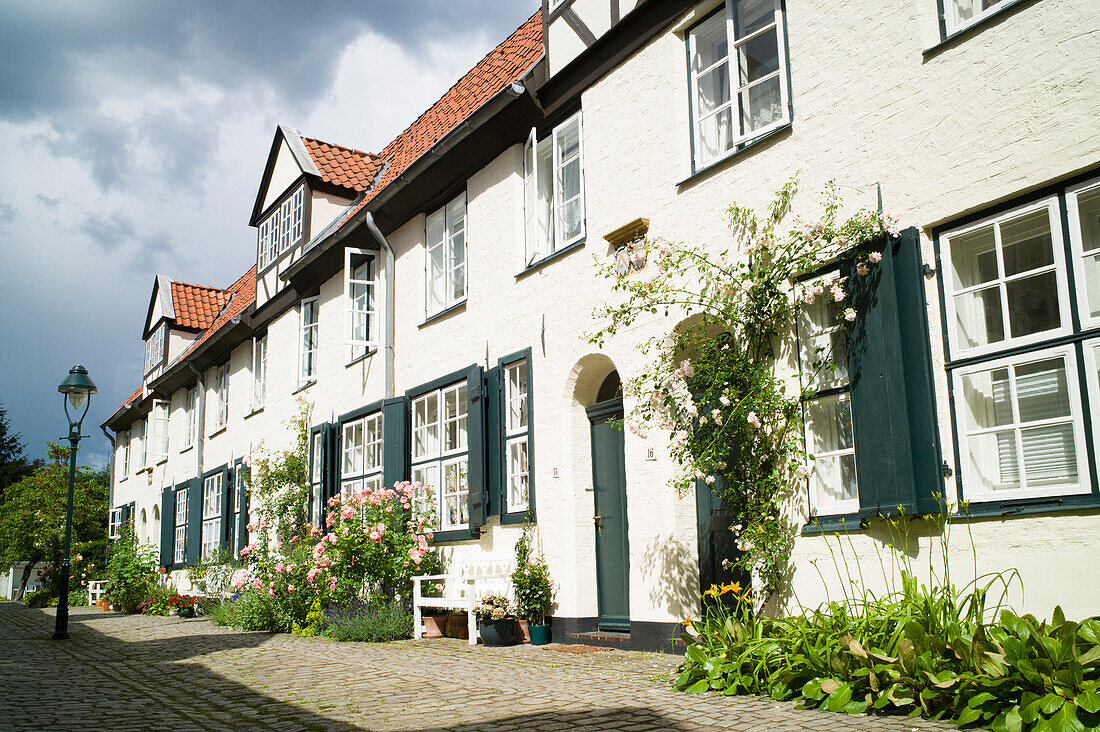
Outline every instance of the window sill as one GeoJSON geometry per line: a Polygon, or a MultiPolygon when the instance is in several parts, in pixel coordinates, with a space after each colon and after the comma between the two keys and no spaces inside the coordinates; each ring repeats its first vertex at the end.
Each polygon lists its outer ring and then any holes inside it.
{"type": "Polygon", "coordinates": [[[227,431],[227,425],[221,427],[210,433],[208,435],[207,439],[211,439],[227,431]]]}
{"type": "Polygon", "coordinates": [[[246,420],[263,412],[265,407],[261,406],[252,410],[247,414],[242,418],[246,420]]]}
{"type": "Polygon", "coordinates": [[[518,280],[524,278],[530,273],[541,268],[545,265],[575,250],[585,246],[587,237],[582,238],[529,265],[514,276],[518,280]]]}
{"type": "Polygon", "coordinates": [[[792,122],[788,123],[746,143],[737,149],[729,153],[724,157],[710,163],[696,170],[690,175],[676,184],[677,188],[692,183],[729,164],[751,150],[782,135],[789,134],[792,128],[792,122]]]}
{"type": "Polygon", "coordinates": [[[169,457],[165,456],[161,458],[156,462],[156,466],[164,465],[168,462],[168,458],[169,457]]]}
{"type": "Polygon", "coordinates": [[[815,517],[811,522],[804,525],[801,530],[801,535],[818,535],[865,530],[867,526],[867,518],[855,513],[850,514],[815,517]]]}
{"type": "Polygon", "coordinates": [[[308,389],[312,386],[318,382],[315,378],[302,383],[292,392],[292,395],[295,395],[308,389]]]}
{"type": "Polygon", "coordinates": [[[194,445],[192,444],[180,449],[178,453],[183,454],[193,449],[194,445]]]}
{"type": "Polygon", "coordinates": [[[456,313],[460,311],[464,311],[468,300],[464,299],[463,300],[427,317],[423,322],[418,325],[418,328],[422,328],[436,321],[456,313]]]}
{"type": "Polygon", "coordinates": [[[967,36],[990,23],[995,19],[1014,9],[1022,6],[1033,0],[1007,0],[990,11],[974,22],[960,29],[955,30],[941,38],[940,42],[922,51],[922,56],[927,60],[953,44],[958,40],[967,36]]]}
{"type": "Polygon", "coordinates": [[[1084,510],[1100,509],[1100,495],[1093,493],[1069,496],[1059,496],[978,503],[968,503],[966,511],[950,515],[952,520],[966,520],[970,518],[990,518],[1084,510]]]}
{"type": "Polygon", "coordinates": [[[370,348],[363,354],[352,359],[345,364],[345,368],[349,368],[369,358],[378,352],[378,348],[370,348]]]}
{"type": "Polygon", "coordinates": [[[514,525],[524,523],[530,515],[533,524],[537,522],[534,519],[533,512],[529,509],[521,511],[502,513],[500,516],[500,523],[502,526],[507,525],[514,525]]]}
{"type": "Polygon", "coordinates": [[[435,544],[465,541],[472,541],[480,538],[480,532],[466,528],[441,531],[437,531],[433,533],[432,543],[435,544]]]}

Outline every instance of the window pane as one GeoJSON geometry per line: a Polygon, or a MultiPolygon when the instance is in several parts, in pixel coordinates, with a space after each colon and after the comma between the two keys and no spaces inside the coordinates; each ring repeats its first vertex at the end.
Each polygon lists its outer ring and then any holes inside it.
{"type": "Polygon", "coordinates": [[[978,488],[981,492],[1021,488],[1015,433],[1012,429],[969,437],[966,442],[971,469],[970,475],[979,482],[978,488]]]}
{"type": "Polygon", "coordinates": [[[815,459],[811,478],[811,488],[815,506],[819,512],[834,507],[838,502],[856,500],[858,496],[858,488],[856,478],[855,455],[850,453],[815,459]]]}
{"type": "Polygon", "coordinates": [[[1011,281],[1006,284],[1011,335],[1018,337],[1058,328],[1061,322],[1059,309],[1056,272],[1052,270],[1041,274],[1011,281]]]}
{"type": "Polygon", "coordinates": [[[1011,424],[1013,419],[1008,368],[1001,368],[996,370],[965,375],[962,379],[963,400],[967,417],[967,430],[969,431],[1011,424]]]}
{"type": "Polygon", "coordinates": [[[1016,367],[1016,388],[1021,423],[1070,416],[1070,401],[1064,359],[1058,358],[1016,367]]]}
{"type": "Polygon", "coordinates": [[[1053,250],[1048,209],[1043,209],[1001,224],[1002,247],[1005,275],[1007,277],[1029,270],[1054,264],[1053,250]]]}
{"type": "Polygon", "coordinates": [[[427,244],[429,248],[442,243],[444,237],[445,225],[445,221],[444,212],[441,210],[427,217],[426,231],[427,239],[427,244]]]}
{"type": "Polygon", "coordinates": [[[739,76],[739,86],[743,86],[763,78],[779,70],[778,40],[775,32],[768,32],[745,43],[737,48],[737,57],[739,76]]]}
{"type": "Polygon", "coordinates": [[[1021,440],[1025,470],[1025,479],[1029,488],[1077,482],[1078,478],[1075,443],[1072,424],[1065,423],[1021,430],[1021,440]]]}
{"type": "Polygon", "coordinates": [[[769,80],[761,82],[741,92],[740,96],[741,102],[743,133],[747,134],[753,131],[764,127],[783,118],[780,89],[780,78],[778,74],[769,80]]]}
{"type": "Polygon", "coordinates": [[[697,73],[701,72],[726,59],[727,55],[726,20],[723,13],[717,13],[692,32],[694,53],[692,60],[692,70],[697,73]]]}
{"type": "Polygon", "coordinates": [[[774,0],[735,0],[734,5],[735,32],[737,37],[741,38],[775,21],[774,0]]]}
{"type": "Polygon", "coordinates": [[[955,296],[956,318],[958,331],[964,347],[971,348],[1004,340],[1005,336],[1000,290],[996,286],[955,296]]]}
{"type": "Polygon", "coordinates": [[[698,141],[700,148],[697,152],[703,162],[710,161],[723,154],[731,148],[733,143],[732,116],[730,108],[726,108],[720,112],[704,120],[699,123],[698,141]]]}
{"type": "Polygon", "coordinates": [[[963,289],[998,279],[998,270],[995,249],[995,236],[993,227],[989,226],[975,231],[952,238],[950,242],[951,260],[953,269],[955,289],[963,289]]]}
{"type": "Polygon", "coordinates": [[[807,446],[809,452],[815,455],[853,448],[853,436],[850,403],[846,396],[841,398],[827,398],[807,403],[807,427],[811,437],[811,444],[807,446]]]}
{"type": "Polygon", "coordinates": [[[576,198],[581,192],[581,163],[579,158],[575,158],[559,168],[557,181],[559,193],[559,201],[566,202],[576,198]]]}
{"type": "Polygon", "coordinates": [[[699,76],[696,81],[698,110],[696,112],[696,117],[703,117],[729,102],[731,92],[729,80],[729,68],[725,63],[699,76]]]}
{"type": "Polygon", "coordinates": [[[528,497],[528,442],[524,439],[509,444],[508,467],[508,508],[513,511],[527,507],[528,497]]]}

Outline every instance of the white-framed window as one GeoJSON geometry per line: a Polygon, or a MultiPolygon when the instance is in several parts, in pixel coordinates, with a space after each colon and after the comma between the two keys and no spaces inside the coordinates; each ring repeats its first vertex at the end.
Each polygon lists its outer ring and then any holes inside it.
{"type": "Polygon", "coordinates": [[[366,250],[345,248],[344,282],[345,296],[347,307],[347,338],[351,351],[349,356],[353,359],[358,358],[377,345],[377,285],[376,260],[374,254],[366,250]]]}
{"type": "Polygon", "coordinates": [[[1073,266],[1077,287],[1078,308],[1082,329],[1100,327],[1100,179],[1095,179],[1067,190],[1066,198],[1069,221],[1069,235],[1074,257],[1073,266]]]}
{"type": "Polygon", "coordinates": [[[426,315],[431,316],[465,300],[467,295],[466,238],[466,195],[464,191],[440,209],[428,215],[426,221],[426,315]]]}
{"type": "Polygon", "coordinates": [[[525,358],[505,366],[505,421],[506,509],[508,513],[526,511],[529,507],[529,491],[530,475],[529,468],[530,444],[528,410],[529,389],[527,362],[525,358]]]}
{"type": "Polygon", "coordinates": [[[1001,6],[1007,4],[1012,0],[942,0],[943,10],[944,29],[947,35],[951,35],[964,29],[993,13],[1001,6]]]}
{"type": "Polygon", "coordinates": [[[954,359],[992,353],[1010,347],[1035,343],[1071,332],[1070,306],[1061,227],[1056,198],[1049,198],[943,234],[941,250],[945,265],[946,304],[954,359]]]}
{"type": "Polygon", "coordinates": [[[144,373],[148,374],[163,363],[166,355],[166,324],[162,322],[154,330],[146,341],[145,346],[145,366],[144,373]]]}
{"type": "Polygon", "coordinates": [[[318,319],[319,297],[305,298],[300,302],[299,372],[298,376],[299,384],[303,385],[316,379],[317,373],[318,339],[318,319]]]}
{"type": "Polygon", "coordinates": [[[109,513],[109,527],[108,538],[113,541],[119,537],[122,522],[123,508],[112,508],[109,513]]]}
{"type": "Polygon", "coordinates": [[[258,232],[258,268],[262,270],[277,259],[279,255],[302,238],[305,194],[305,187],[303,183],[289,196],[260,224],[258,232]]]}
{"type": "Polygon", "coordinates": [[[215,379],[215,385],[216,399],[214,421],[214,431],[217,431],[227,426],[229,413],[229,385],[230,367],[228,362],[217,368],[215,379]]]}
{"type": "Polygon", "coordinates": [[[437,508],[438,527],[443,531],[469,527],[468,436],[468,403],[466,382],[462,381],[418,396],[412,401],[412,481],[425,485],[434,497],[437,508]]]}
{"type": "Polygon", "coordinates": [[[724,7],[689,30],[687,38],[690,70],[690,94],[694,167],[699,169],[735,151],[741,146],[790,122],[790,113],[787,57],[781,0],[726,0],[724,7]]]}
{"type": "Polygon", "coordinates": [[[185,398],[186,426],[184,445],[184,449],[189,448],[194,446],[197,435],[198,408],[200,395],[198,385],[188,388],[185,398]]]}
{"type": "Polygon", "coordinates": [[[125,431],[120,438],[122,448],[121,473],[121,480],[125,480],[129,474],[130,468],[131,443],[132,435],[132,431],[125,431]]]}
{"type": "Polygon", "coordinates": [[[1090,492],[1085,447],[1081,396],[1078,387],[1078,366],[1074,346],[1066,345],[993,360],[955,370],[952,374],[958,424],[962,475],[967,498],[971,500],[1003,500],[1090,492]]]}
{"type": "Polygon", "coordinates": [[[342,432],[341,489],[342,493],[350,493],[366,488],[377,490],[381,488],[381,478],[383,466],[383,417],[380,411],[343,424],[342,432]]]}
{"type": "Polygon", "coordinates": [[[205,559],[212,555],[218,548],[220,541],[221,518],[223,491],[223,472],[220,471],[205,478],[203,483],[201,556],[205,559]]]}
{"type": "Polygon", "coordinates": [[[170,406],[167,401],[157,401],[153,403],[152,416],[151,450],[154,463],[167,458],[169,449],[169,424],[170,406]]]}
{"type": "MultiPolygon", "coordinates": [[[[1090,407],[1094,414],[1100,406],[1100,337],[1083,343],[1083,347],[1086,381],[1087,385],[1086,390],[1090,407]]],[[[1100,419],[1092,417],[1093,446],[1100,446],[1100,419]]]]}
{"type": "Polygon", "coordinates": [[[137,449],[137,455],[138,461],[135,467],[135,472],[141,472],[148,464],[148,452],[147,429],[148,431],[147,419],[135,424],[135,428],[138,442],[137,449]]]}
{"type": "Polygon", "coordinates": [[[187,489],[178,489],[175,494],[174,540],[173,551],[173,564],[182,564],[185,560],[185,550],[187,515],[187,489]]]}
{"type": "Polygon", "coordinates": [[[238,463],[234,471],[230,500],[231,512],[233,519],[230,529],[233,539],[232,545],[230,549],[233,557],[239,557],[239,552],[247,543],[247,533],[241,531],[241,509],[244,502],[246,469],[243,463],[238,463]]]}
{"type": "Polygon", "coordinates": [[[264,407],[266,400],[267,349],[268,337],[265,333],[264,335],[253,339],[252,373],[253,377],[252,402],[252,410],[256,411],[264,407]]]}
{"type": "Polygon", "coordinates": [[[310,469],[310,505],[311,515],[314,522],[321,526],[322,514],[323,466],[324,434],[322,430],[313,431],[311,436],[310,469]]]}
{"type": "Polygon", "coordinates": [[[577,112],[552,130],[544,139],[538,141],[536,128],[532,128],[524,150],[525,259],[525,265],[529,266],[585,238],[586,226],[581,112],[577,112]]]}
{"type": "Polygon", "coordinates": [[[801,382],[804,389],[813,389],[812,395],[803,400],[804,436],[806,451],[811,459],[808,492],[811,515],[818,516],[849,514],[859,511],[859,502],[854,444],[854,433],[848,376],[846,342],[840,305],[825,294],[801,309],[798,325],[801,382]]]}

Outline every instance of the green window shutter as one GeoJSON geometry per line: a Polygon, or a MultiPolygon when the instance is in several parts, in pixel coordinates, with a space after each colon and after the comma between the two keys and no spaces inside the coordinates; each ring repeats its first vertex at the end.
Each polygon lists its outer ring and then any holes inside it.
{"type": "Polygon", "coordinates": [[[194,478],[188,481],[187,516],[185,551],[185,564],[189,565],[199,561],[201,553],[202,501],[202,478],[194,478]]]}
{"type": "Polygon", "coordinates": [[[382,482],[384,487],[392,487],[395,482],[407,480],[409,475],[408,467],[409,455],[408,432],[408,401],[406,397],[394,397],[383,402],[383,473],[382,482]]]}
{"type": "Polygon", "coordinates": [[[160,566],[171,568],[173,557],[175,502],[175,492],[172,487],[163,488],[161,509],[160,566]]]}
{"type": "Polygon", "coordinates": [[[230,498],[232,494],[232,486],[233,472],[228,466],[222,472],[222,510],[220,532],[220,547],[227,550],[231,549],[232,543],[232,529],[233,507],[230,498]]]}
{"type": "Polygon", "coordinates": [[[859,313],[848,333],[848,356],[860,513],[868,516],[898,512],[899,507],[912,514],[927,506],[927,501],[918,499],[918,494],[929,495],[939,488],[937,463],[938,449],[931,390],[931,369],[919,252],[919,238],[915,229],[908,229],[899,237],[885,241],[880,263],[872,267],[870,275],[858,275],[854,257],[844,257],[840,263],[841,274],[849,278],[846,284],[852,306],[859,313]]]}
{"type": "Polygon", "coordinates": [[[506,505],[504,491],[505,454],[504,445],[504,410],[502,404],[502,368],[498,366],[485,371],[483,381],[486,421],[485,425],[486,441],[486,476],[488,500],[488,515],[500,515],[504,513],[506,505]]]}
{"type": "Polygon", "coordinates": [[[470,366],[467,372],[468,418],[468,458],[469,516],[471,531],[476,536],[478,527],[484,526],[487,520],[489,507],[486,456],[486,400],[481,366],[470,366]]]}
{"type": "Polygon", "coordinates": [[[326,424],[324,443],[324,471],[322,497],[322,513],[324,513],[329,499],[340,492],[340,458],[341,424],[326,424]]]}
{"type": "MultiPolygon", "coordinates": [[[[242,465],[238,465],[237,470],[245,471],[245,479],[242,483],[240,492],[237,496],[237,506],[234,510],[239,510],[239,515],[236,529],[239,540],[238,544],[241,549],[247,544],[249,539],[247,527],[249,520],[248,512],[249,502],[247,480],[248,474],[247,469],[242,465]]],[[[234,557],[235,560],[240,557],[234,557]]]]}

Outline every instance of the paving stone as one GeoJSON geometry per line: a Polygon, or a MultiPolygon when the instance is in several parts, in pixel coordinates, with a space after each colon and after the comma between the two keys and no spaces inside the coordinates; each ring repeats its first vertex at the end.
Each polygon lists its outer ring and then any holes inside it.
{"type": "Polygon", "coordinates": [[[680,694],[653,676],[670,671],[676,658],[616,650],[590,654],[558,653],[534,646],[487,648],[452,639],[369,644],[337,643],[325,639],[243,632],[217,626],[205,620],[120,615],[91,608],[71,609],[69,641],[52,642],[53,611],[31,609],[16,603],[0,603],[0,684],[10,698],[34,702],[0,706],[0,730],[71,729],[242,729],[412,732],[472,730],[607,730],[634,731],[717,729],[798,732],[854,730],[901,732],[954,729],[952,725],[905,718],[853,717],[806,710],[762,698],[680,694]]]}

